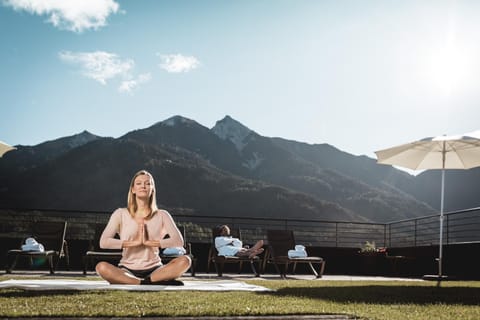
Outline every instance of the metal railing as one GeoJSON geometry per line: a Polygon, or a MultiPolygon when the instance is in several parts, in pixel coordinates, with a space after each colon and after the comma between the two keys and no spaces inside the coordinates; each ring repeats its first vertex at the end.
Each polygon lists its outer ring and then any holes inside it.
{"type": "MultiPolygon", "coordinates": [[[[186,227],[188,241],[194,243],[211,243],[211,228],[221,224],[226,224],[233,228],[241,229],[242,240],[246,243],[252,243],[257,240],[265,239],[266,229],[288,229],[293,230],[297,242],[308,246],[358,248],[362,247],[366,241],[375,242],[377,247],[409,247],[439,245],[439,215],[433,215],[388,223],[372,223],[337,221],[281,219],[261,218],[254,217],[200,216],[177,214],[171,209],[172,215],[177,223],[186,227]]],[[[14,234],[21,235],[25,229],[21,226],[28,222],[33,222],[47,217],[52,220],[65,219],[69,222],[69,238],[74,239],[92,239],[95,225],[106,224],[111,212],[97,212],[54,210],[20,209],[0,209],[0,237],[10,237],[14,234]]],[[[443,244],[449,244],[471,242],[480,242],[480,208],[469,209],[445,213],[443,244]]]]}
{"type": "Polygon", "coordinates": [[[233,228],[241,230],[241,235],[243,242],[252,243],[260,239],[266,240],[266,230],[271,229],[288,229],[294,231],[296,241],[308,246],[329,247],[361,247],[365,241],[375,242],[377,245],[384,246],[386,242],[386,225],[384,224],[331,221],[309,220],[277,219],[226,217],[200,216],[191,217],[183,216],[174,216],[178,223],[187,226],[189,241],[194,242],[210,242],[212,237],[211,232],[212,227],[222,224],[226,224],[233,228]]]}
{"type": "MultiPolygon", "coordinates": [[[[414,247],[421,246],[438,245],[440,234],[440,220],[438,214],[418,218],[399,221],[386,224],[388,237],[387,245],[390,247],[414,247]]],[[[480,208],[469,209],[450,212],[444,214],[444,222],[443,243],[448,244],[463,243],[480,242],[480,208]]]]}

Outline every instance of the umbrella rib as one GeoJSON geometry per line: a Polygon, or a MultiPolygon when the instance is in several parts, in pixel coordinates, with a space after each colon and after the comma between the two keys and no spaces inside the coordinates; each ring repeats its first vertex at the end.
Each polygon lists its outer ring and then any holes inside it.
{"type": "MultiPolygon", "coordinates": [[[[458,155],[458,149],[454,146],[456,145],[449,143],[451,142],[447,142],[451,150],[452,151],[446,151],[446,153],[453,153],[457,155],[458,155]]],[[[463,157],[459,156],[457,157],[459,161],[462,165],[464,167],[466,167],[465,161],[463,157]]],[[[466,144],[473,146],[477,146],[477,144],[467,142],[466,140],[465,143],[466,144]]],[[[459,148],[462,149],[464,148],[459,148]]]]}

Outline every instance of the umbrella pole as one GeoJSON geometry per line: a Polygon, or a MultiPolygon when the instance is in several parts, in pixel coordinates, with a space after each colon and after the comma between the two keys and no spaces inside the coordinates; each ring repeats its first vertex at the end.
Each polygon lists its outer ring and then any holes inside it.
{"type": "Polygon", "coordinates": [[[439,248],[438,269],[438,274],[440,280],[442,277],[442,271],[443,249],[443,232],[444,210],[444,186],[445,174],[445,170],[446,169],[442,168],[441,190],[441,195],[440,216],[440,229],[439,248]]]}

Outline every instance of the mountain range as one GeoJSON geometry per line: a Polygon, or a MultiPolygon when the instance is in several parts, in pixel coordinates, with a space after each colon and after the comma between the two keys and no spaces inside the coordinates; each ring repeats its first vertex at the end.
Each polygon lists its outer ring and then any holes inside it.
{"type": "MultiPolygon", "coordinates": [[[[440,171],[429,171],[413,176],[389,166],[377,164],[374,159],[349,154],[327,144],[309,144],[285,139],[262,136],[229,116],[218,121],[213,128],[208,128],[191,119],[175,116],[148,127],[129,132],[119,138],[101,137],[85,131],[76,135],[45,142],[34,146],[20,146],[0,157],[0,206],[4,208],[27,208],[98,211],[110,211],[125,205],[129,182],[134,173],[142,168],[150,171],[155,177],[159,205],[175,212],[211,216],[227,216],[385,222],[433,214],[438,211],[440,191],[440,171]]],[[[480,202],[477,192],[480,172],[477,168],[465,171],[457,170],[446,172],[445,207],[448,211],[478,206],[480,202]]]]}

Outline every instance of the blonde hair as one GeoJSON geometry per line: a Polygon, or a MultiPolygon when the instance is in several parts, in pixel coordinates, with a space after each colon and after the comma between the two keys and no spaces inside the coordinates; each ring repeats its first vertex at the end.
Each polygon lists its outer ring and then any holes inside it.
{"type": "Polygon", "coordinates": [[[136,178],[141,175],[145,175],[149,176],[152,190],[149,200],[149,206],[150,210],[149,214],[144,218],[149,220],[158,209],[156,201],[156,190],[154,180],[152,175],[148,171],[144,170],[139,170],[133,177],[131,181],[128,194],[127,205],[128,211],[133,218],[137,210],[138,206],[135,195],[132,191],[136,178]]]}

